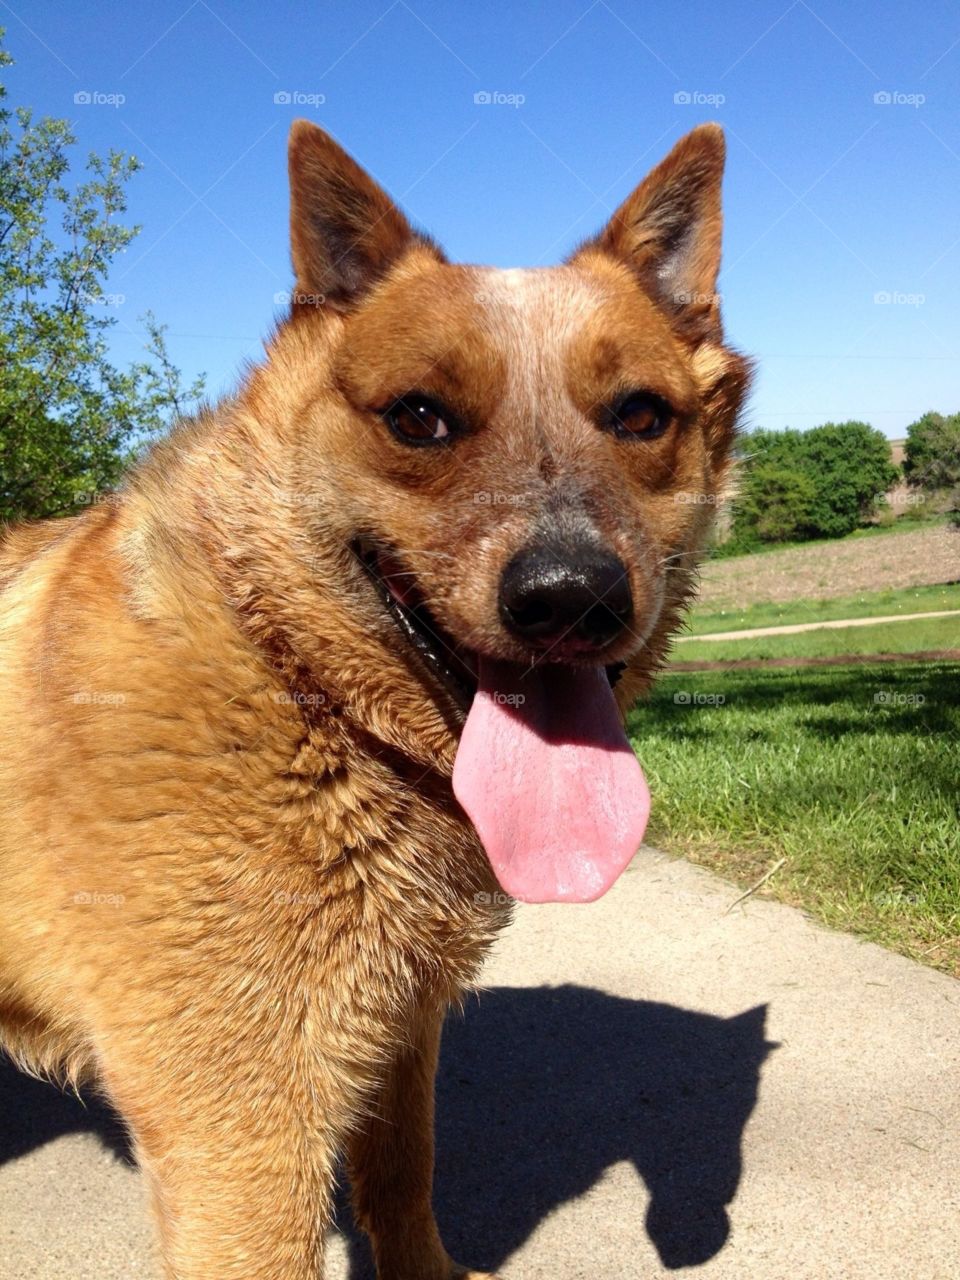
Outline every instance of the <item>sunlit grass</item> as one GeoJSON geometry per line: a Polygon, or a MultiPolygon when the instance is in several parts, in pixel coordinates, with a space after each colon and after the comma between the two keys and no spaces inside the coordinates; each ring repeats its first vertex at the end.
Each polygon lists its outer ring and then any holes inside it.
{"type": "Polygon", "coordinates": [[[650,840],[709,866],[746,887],[782,857],[787,861],[763,890],[809,909],[828,923],[867,936],[958,974],[960,967],[960,663],[901,663],[886,665],[667,674],[650,699],[632,711],[627,726],[654,793],[650,840]]]}
{"type": "MultiPolygon", "coordinates": [[[[947,585],[914,587],[862,593],[853,596],[831,599],[798,600],[787,603],[761,603],[728,610],[694,610],[689,617],[690,633],[695,635],[732,630],[875,616],[886,616],[938,610],[960,609],[960,582],[947,585]]],[[[960,539],[958,539],[958,578],[960,578],[960,539]]]]}

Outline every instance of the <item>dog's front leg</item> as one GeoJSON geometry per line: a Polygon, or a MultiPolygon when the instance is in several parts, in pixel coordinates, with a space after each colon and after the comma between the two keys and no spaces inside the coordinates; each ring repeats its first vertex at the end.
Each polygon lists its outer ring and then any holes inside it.
{"type": "Polygon", "coordinates": [[[440,1239],[431,1203],[434,1157],[434,1084],[443,1016],[435,1011],[421,1011],[409,1027],[407,1043],[401,1047],[372,1106],[372,1112],[348,1141],[348,1157],[355,1217],[371,1239],[379,1280],[496,1280],[488,1275],[453,1264],[440,1239]]]}
{"type": "Polygon", "coordinates": [[[319,1280],[323,1272],[323,1237],[330,1215],[338,1134],[326,1130],[316,1096],[299,1095],[282,1076],[270,1072],[239,1080],[206,1061],[201,1068],[173,1080],[149,1070],[138,1077],[126,1074],[122,1087],[107,1086],[127,1121],[150,1192],[159,1234],[165,1280],[319,1280]]]}

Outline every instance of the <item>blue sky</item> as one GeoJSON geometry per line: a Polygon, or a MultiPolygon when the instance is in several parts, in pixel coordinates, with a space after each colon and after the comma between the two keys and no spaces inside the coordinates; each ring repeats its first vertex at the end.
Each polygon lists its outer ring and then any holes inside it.
{"type": "Polygon", "coordinates": [[[113,273],[109,289],[122,297],[111,345],[119,363],[138,358],[142,341],[137,318],[148,306],[169,326],[172,355],[188,375],[206,369],[211,395],[231,389],[245,359],[256,359],[289,280],[285,138],[290,120],[305,114],[328,128],[458,260],[532,266],[557,261],[595,228],[677,138],[699,121],[716,118],[728,129],[725,259],[721,282],[729,337],[759,360],[747,421],[773,427],[861,417],[894,437],[925,409],[960,410],[960,110],[960,9],[945,0],[859,4],[781,0],[746,5],[702,0],[656,5],[628,0],[561,0],[544,6],[497,0],[373,0],[259,4],[206,0],[0,2],[0,18],[17,65],[6,76],[12,102],[72,120],[79,154],[113,147],[135,152],[146,167],[131,183],[129,219],[144,227],[113,273]],[[513,101],[477,103],[484,91],[513,101]]]}

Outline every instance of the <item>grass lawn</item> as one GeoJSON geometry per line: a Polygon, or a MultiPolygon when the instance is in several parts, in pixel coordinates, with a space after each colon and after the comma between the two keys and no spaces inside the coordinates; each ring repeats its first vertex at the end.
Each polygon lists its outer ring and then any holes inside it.
{"type": "Polygon", "coordinates": [[[671,656],[674,661],[726,661],[745,658],[754,659],[868,654],[873,653],[913,653],[960,648],[960,616],[935,619],[906,621],[737,640],[692,640],[674,646],[671,656]]]}
{"type": "Polygon", "coordinates": [[[833,926],[864,935],[960,976],[960,662],[664,674],[651,697],[629,714],[628,731],[649,778],[654,800],[649,840],[750,886],[781,857],[788,860],[761,891],[806,908],[833,926]]]}
{"type": "Polygon", "coordinates": [[[735,609],[712,611],[695,609],[690,616],[689,634],[698,635],[731,630],[875,616],[884,616],[960,608],[960,582],[947,585],[914,587],[861,593],[856,595],[831,599],[800,600],[783,603],[758,603],[735,609]]]}

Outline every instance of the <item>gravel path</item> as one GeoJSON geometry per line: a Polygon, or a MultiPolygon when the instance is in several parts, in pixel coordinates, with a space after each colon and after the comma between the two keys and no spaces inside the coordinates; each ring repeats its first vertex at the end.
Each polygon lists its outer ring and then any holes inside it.
{"type": "Polygon", "coordinates": [[[675,643],[737,640],[779,635],[795,634],[827,629],[839,629],[943,617],[960,616],[960,610],[940,610],[918,613],[889,615],[885,616],[822,621],[798,624],[786,624],[760,628],[736,630],[703,634],[677,636],[675,643]]]}

